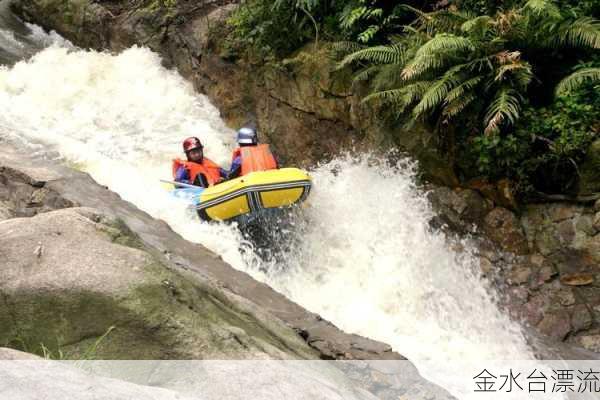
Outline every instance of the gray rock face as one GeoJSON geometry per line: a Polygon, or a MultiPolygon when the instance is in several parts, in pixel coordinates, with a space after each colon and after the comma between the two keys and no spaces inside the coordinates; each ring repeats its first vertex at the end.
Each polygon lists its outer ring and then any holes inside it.
{"type": "Polygon", "coordinates": [[[479,253],[482,274],[493,280],[502,293],[503,301],[513,316],[534,330],[557,340],[578,344],[592,351],[597,351],[597,336],[600,331],[600,274],[598,267],[600,263],[600,236],[598,226],[598,201],[594,206],[559,203],[530,205],[518,213],[499,206],[505,199],[494,204],[476,193],[492,189],[480,183],[473,183],[476,190],[453,190],[446,188],[435,188],[429,192],[430,199],[438,214],[432,223],[434,227],[446,227],[451,233],[470,234],[479,253]]]}
{"type": "Polygon", "coordinates": [[[124,359],[282,358],[313,358],[316,354],[293,331],[275,320],[263,322],[259,316],[249,317],[247,308],[242,301],[232,302],[209,286],[200,284],[184,274],[171,271],[143,249],[143,245],[133,236],[119,228],[118,221],[109,220],[93,209],[71,208],[45,213],[29,218],[14,218],[0,224],[0,250],[5,257],[0,273],[0,294],[3,300],[1,315],[0,341],[41,353],[41,346],[54,354],[61,352],[67,357],[77,357],[113,327],[96,351],[99,358],[124,359]]]}
{"type": "Polygon", "coordinates": [[[75,394],[79,400],[125,400],[136,399],[159,400],[190,400],[194,397],[184,396],[177,392],[164,389],[141,386],[118,380],[91,376],[84,372],[58,364],[49,364],[29,361],[10,364],[12,368],[1,368],[0,373],[0,395],[5,398],[24,400],[39,400],[41,392],[46,399],[63,399],[72,398],[75,394]],[[32,368],[36,368],[36,373],[32,374],[32,368]]]}
{"type": "Polygon", "coordinates": [[[418,371],[407,361],[336,362],[319,360],[305,361],[243,360],[178,361],[174,360],[132,361],[52,361],[10,349],[0,348],[0,397],[15,399],[39,399],[41,392],[47,398],[57,399],[72,398],[75,392],[80,399],[138,399],[185,400],[253,399],[268,400],[287,399],[360,400],[395,399],[406,395],[412,399],[447,400],[451,398],[442,390],[423,386],[418,371]]]}

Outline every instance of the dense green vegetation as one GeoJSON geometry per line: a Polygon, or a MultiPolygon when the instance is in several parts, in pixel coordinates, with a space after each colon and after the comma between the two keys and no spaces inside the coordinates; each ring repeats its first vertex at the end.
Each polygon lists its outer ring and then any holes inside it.
{"type": "Polygon", "coordinates": [[[393,1],[367,0],[248,0],[231,19],[236,39],[254,54],[266,59],[281,59],[311,40],[331,42],[341,68],[351,68],[355,73],[355,83],[369,87],[364,101],[376,105],[385,105],[396,121],[416,121],[427,124],[448,140],[456,161],[457,170],[464,180],[480,176],[493,180],[508,177],[515,181],[521,194],[529,195],[537,191],[566,193],[576,191],[578,169],[591,142],[598,137],[600,129],[600,30],[600,0],[531,0],[527,1],[459,0],[435,3],[410,1],[403,5],[393,1]]]}

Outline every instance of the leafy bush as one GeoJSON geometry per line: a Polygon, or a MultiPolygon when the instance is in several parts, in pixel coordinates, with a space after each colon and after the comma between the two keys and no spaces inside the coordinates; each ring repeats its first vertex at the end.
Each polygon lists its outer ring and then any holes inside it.
{"type": "MultiPolygon", "coordinates": [[[[391,105],[400,113],[408,113],[415,119],[433,118],[445,125],[461,114],[475,115],[482,123],[482,130],[488,135],[497,134],[512,127],[520,117],[522,106],[527,100],[529,87],[534,77],[534,68],[538,73],[548,68],[554,70],[555,66],[549,59],[561,49],[582,48],[600,49],[600,23],[590,18],[565,15],[550,0],[530,0],[522,8],[509,10],[492,17],[484,15],[475,17],[465,12],[445,10],[426,13],[408,6],[403,8],[416,14],[416,21],[404,27],[406,34],[396,36],[391,44],[362,48],[346,56],[339,66],[361,65],[355,80],[371,80],[372,92],[364,101],[377,101],[391,105]],[[538,54],[545,54],[544,61],[538,60],[538,54]]],[[[572,88],[585,81],[600,78],[599,70],[591,69],[585,74],[562,83],[562,92],[572,88]]]]}
{"type": "Polygon", "coordinates": [[[600,64],[597,56],[600,45],[599,1],[595,0],[451,0],[444,6],[434,2],[420,2],[421,6],[381,0],[247,0],[229,20],[234,29],[234,38],[253,54],[263,57],[284,57],[310,40],[334,41],[333,49],[343,54],[339,68],[351,67],[355,74],[355,82],[366,83],[371,90],[363,101],[372,101],[400,120],[419,120],[435,126],[440,135],[449,137],[464,178],[479,174],[491,179],[514,178],[523,194],[539,190],[553,192],[570,191],[574,186],[578,167],[590,142],[597,133],[600,110],[599,90],[600,64]]]}
{"type": "Polygon", "coordinates": [[[600,134],[600,85],[587,85],[576,92],[559,97],[549,107],[535,108],[529,106],[525,107],[522,118],[514,131],[506,135],[486,136],[482,135],[464,139],[462,151],[466,153],[464,171],[469,171],[471,167],[470,163],[476,165],[479,174],[494,179],[509,177],[517,183],[519,192],[525,196],[533,195],[538,191],[549,193],[559,193],[572,192],[575,188],[578,176],[578,166],[583,159],[590,144],[600,134]]]}
{"type": "Polygon", "coordinates": [[[351,40],[366,44],[370,44],[385,40],[390,33],[398,27],[398,8],[395,2],[376,0],[352,0],[344,2],[329,0],[250,0],[243,3],[230,19],[229,24],[234,27],[233,38],[252,51],[257,52],[264,57],[283,57],[308,41],[323,38],[330,41],[337,40],[351,40]]]}

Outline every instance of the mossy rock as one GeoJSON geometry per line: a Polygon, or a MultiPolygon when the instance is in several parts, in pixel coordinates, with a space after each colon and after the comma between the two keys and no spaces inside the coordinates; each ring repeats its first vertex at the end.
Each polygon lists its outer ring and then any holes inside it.
{"type": "Polygon", "coordinates": [[[0,345],[57,358],[142,359],[186,359],[313,358],[317,355],[295,332],[274,318],[255,312],[250,304],[202,280],[192,272],[172,271],[145,250],[142,242],[122,221],[112,220],[91,209],[75,208],[50,212],[30,218],[11,219],[0,225],[0,234],[3,238],[0,251],[7,258],[0,271],[0,345]]]}
{"type": "Polygon", "coordinates": [[[579,195],[587,195],[600,192],[600,138],[591,144],[587,152],[586,158],[580,168],[579,189],[579,195]]]}

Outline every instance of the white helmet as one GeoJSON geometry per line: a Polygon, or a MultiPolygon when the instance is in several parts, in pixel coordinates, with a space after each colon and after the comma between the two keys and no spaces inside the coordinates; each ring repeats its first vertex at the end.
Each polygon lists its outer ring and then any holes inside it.
{"type": "Polygon", "coordinates": [[[254,145],[258,144],[258,139],[256,129],[251,127],[245,126],[237,131],[237,143],[241,145],[254,145]]]}

